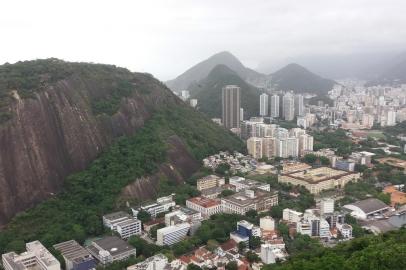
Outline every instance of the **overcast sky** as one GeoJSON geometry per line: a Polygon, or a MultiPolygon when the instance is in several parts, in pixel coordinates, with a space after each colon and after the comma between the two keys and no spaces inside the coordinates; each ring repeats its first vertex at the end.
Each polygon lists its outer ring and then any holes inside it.
{"type": "Polygon", "coordinates": [[[233,53],[247,66],[256,68],[264,62],[278,62],[285,58],[311,54],[366,52],[390,50],[400,51],[406,48],[406,0],[333,0],[299,0],[295,1],[279,0],[203,0],[199,1],[187,0],[158,1],[150,0],[79,1],[37,0],[24,1],[12,0],[0,0],[0,63],[40,58],[54,57],[72,61],[85,61],[114,64],[128,68],[133,71],[143,71],[151,73],[161,80],[171,79],[184,71],[191,66],[217,52],[227,50],[233,53]]]}

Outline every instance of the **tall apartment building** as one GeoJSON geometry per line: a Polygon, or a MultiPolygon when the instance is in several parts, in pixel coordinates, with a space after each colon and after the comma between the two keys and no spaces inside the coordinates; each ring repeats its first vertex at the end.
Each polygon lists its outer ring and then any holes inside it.
{"type": "Polygon", "coordinates": [[[157,230],[157,245],[161,246],[168,245],[172,245],[179,242],[184,239],[187,235],[191,226],[189,223],[181,223],[171,226],[170,226],[163,228],[157,230]]]}
{"type": "Polygon", "coordinates": [[[294,103],[295,109],[295,115],[299,116],[303,116],[305,111],[304,108],[304,99],[303,95],[297,94],[299,95],[295,95],[294,103]]]}
{"type": "Polygon", "coordinates": [[[298,157],[299,155],[299,140],[295,137],[287,137],[289,138],[280,139],[276,140],[276,149],[275,147],[276,152],[275,156],[284,158],[293,157],[298,157]]]}
{"type": "Polygon", "coordinates": [[[283,118],[288,121],[292,121],[294,119],[295,115],[295,111],[294,96],[290,93],[286,93],[283,97],[282,101],[283,109],[283,118]]]}
{"type": "Polygon", "coordinates": [[[233,85],[228,85],[222,88],[222,122],[225,128],[229,129],[234,128],[240,128],[240,87],[233,85]]]}
{"type": "Polygon", "coordinates": [[[301,156],[305,155],[306,151],[313,151],[313,148],[314,140],[313,136],[306,134],[304,134],[299,136],[299,155],[301,156]]]}
{"type": "Polygon", "coordinates": [[[280,111],[280,106],[279,108],[280,103],[280,99],[278,95],[277,96],[276,94],[271,96],[270,111],[270,115],[275,118],[279,117],[280,111]]]}
{"type": "Polygon", "coordinates": [[[12,252],[6,253],[2,255],[2,263],[5,270],[28,270],[32,269],[45,270],[60,270],[61,268],[59,261],[38,241],[34,241],[32,242],[26,243],[26,252],[19,254],[12,252]]]}
{"type": "Polygon", "coordinates": [[[268,108],[269,96],[266,94],[264,93],[260,95],[260,116],[267,116],[268,114],[268,108]]]}
{"type": "Polygon", "coordinates": [[[247,140],[247,144],[248,154],[252,156],[254,158],[258,158],[256,159],[262,158],[263,155],[262,150],[262,138],[252,137],[247,140]]]}

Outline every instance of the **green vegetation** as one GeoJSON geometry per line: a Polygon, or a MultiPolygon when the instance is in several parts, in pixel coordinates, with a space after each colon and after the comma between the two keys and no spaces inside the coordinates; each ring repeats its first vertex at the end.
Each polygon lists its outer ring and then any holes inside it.
{"type": "Polygon", "coordinates": [[[346,156],[352,153],[354,149],[354,145],[351,141],[347,136],[345,130],[339,129],[332,132],[314,132],[313,134],[315,142],[314,145],[314,150],[316,151],[323,148],[332,148],[336,149],[336,154],[340,156],[346,156]]]}
{"type": "Polygon", "coordinates": [[[315,155],[310,153],[311,154],[306,154],[302,159],[302,161],[311,165],[323,165],[325,166],[330,165],[330,162],[328,158],[324,157],[323,156],[319,157],[315,155]]]}
{"type": "Polygon", "coordinates": [[[89,97],[90,104],[92,109],[95,114],[104,114],[113,115],[118,109],[122,98],[130,96],[134,91],[145,92],[145,86],[138,82],[135,75],[126,69],[110,65],[83,63],[75,63],[65,62],[58,59],[53,58],[49,59],[19,62],[13,64],[5,64],[0,67],[0,123],[9,120],[12,116],[8,110],[8,107],[16,93],[21,98],[35,98],[35,94],[43,90],[50,85],[57,83],[59,81],[71,79],[73,81],[91,81],[96,83],[97,91],[91,91],[85,94],[89,97]]]}
{"type": "Polygon", "coordinates": [[[10,249],[21,251],[23,247],[22,243],[33,240],[39,240],[47,247],[59,242],[71,239],[75,239],[82,244],[87,237],[100,235],[105,232],[101,222],[101,215],[117,209],[116,201],[123,187],[132,182],[139,177],[155,172],[158,164],[166,161],[167,141],[170,136],[176,135],[182,139],[192,154],[198,159],[221,150],[243,150],[243,143],[238,139],[187,107],[168,107],[156,113],[135,136],[119,139],[84,171],[73,175],[67,179],[62,193],[15,217],[7,227],[0,234],[0,254],[10,249]]]}
{"type": "Polygon", "coordinates": [[[343,270],[361,270],[365,269],[376,270],[405,269],[406,261],[406,256],[404,256],[406,249],[406,229],[402,229],[381,235],[371,237],[371,235],[340,243],[335,248],[313,248],[310,250],[305,250],[294,255],[286,262],[273,265],[267,265],[262,269],[269,270],[296,270],[309,269],[332,270],[338,269],[343,270]]]}

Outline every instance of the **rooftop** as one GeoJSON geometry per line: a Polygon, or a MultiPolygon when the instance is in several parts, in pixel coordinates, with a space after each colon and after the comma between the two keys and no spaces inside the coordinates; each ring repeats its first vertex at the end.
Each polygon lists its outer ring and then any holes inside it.
{"type": "Polygon", "coordinates": [[[205,208],[208,208],[220,205],[221,204],[219,200],[214,199],[210,199],[202,197],[196,197],[186,200],[190,202],[198,205],[205,208]]]}
{"type": "Polygon", "coordinates": [[[349,172],[335,169],[327,167],[321,167],[317,168],[304,171],[288,173],[282,174],[294,178],[305,181],[309,183],[316,183],[324,181],[331,179],[336,179],[349,175],[354,174],[353,172],[349,172]]]}
{"type": "Polygon", "coordinates": [[[104,215],[103,217],[106,219],[111,220],[122,219],[120,218],[128,217],[129,219],[130,215],[128,213],[121,211],[117,212],[116,212],[104,215]]]}
{"type": "Polygon", "coordinates": [[[71,261],[85,261],[92,258],[90,254],[86,249],[81,246],[74,240],[69,240],[71,241],[68,241],[56,244],[53,246],[56,250],[60,251],[63,256],[67,259],[71,261]]]}
{"type": "MultiPolygon", "coordinates": [[[[372,213],[385,209],[389,208],[390,207],[381,201],[375,198],[370,198],[368,199],[363,200],[350,204],[348,204],[348,206],[351,205],[355,206],[361,209],[364,213],[368,214],[372,213]]],[[[347,205],[343,206],[346,207],[347,205]]]]}
{"type": "MultiPolygon", "coordinates": [[[[109,251],[111,255],[115,256],[114,255],[126,252],[130,250],[131,250],[135,249],[125,241],[116,236],[108,236],[101,239],[93,241],[94,245],[95,244],[104,250],[109,251]]],[[[91,249],[95,248],[93,244],[92,246],[88,247],[91,249]]],[[[94,254],[98,254],[98,249],[96,253],[94,254]]]]}

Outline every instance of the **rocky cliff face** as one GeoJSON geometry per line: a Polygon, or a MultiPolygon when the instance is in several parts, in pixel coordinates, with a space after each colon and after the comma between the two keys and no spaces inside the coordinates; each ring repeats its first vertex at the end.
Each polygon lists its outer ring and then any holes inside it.
{"type": "Polygon", "coordinates": [[[82,170],[118,136],[134,134],[151,115],[155,109],[168,103],[177,103],[181,102],[157,81],[148,75],[125,72],[126,80],[131,82],[134,89],[126,97],[120,98],[117,112],[111,115],[102,113],[97,115],[91,105],[95,99],[115,88],[117,82],[121,79],[119,74],[112,76],[110,81],[103,81],[96,77],[82,76],[75,74],[71,74],[65,78],[41,84],[41,89],[34,92],[30,98],[21,98],[18,89],[1,89],[9,92],[8,98],[12,101],[7,103],[7,111],[12,116],[9,120],[0,124],[0,225],[5,223],[18,212],[28,208],[60,191],[64,180],[69,174],[82,170]]]}

